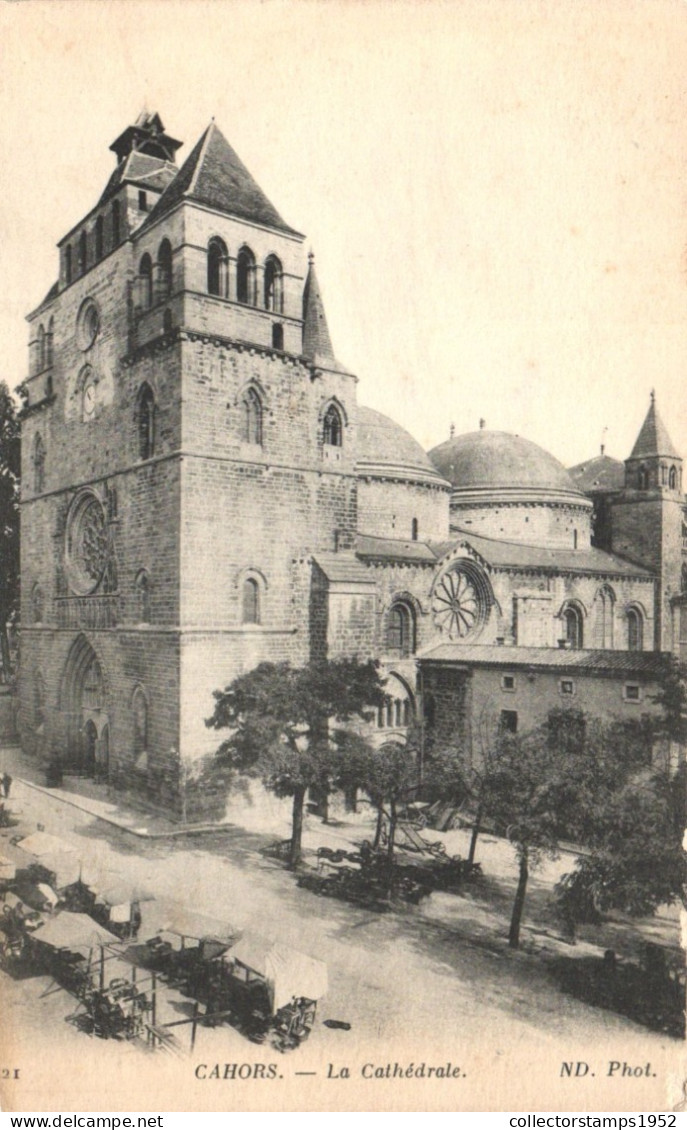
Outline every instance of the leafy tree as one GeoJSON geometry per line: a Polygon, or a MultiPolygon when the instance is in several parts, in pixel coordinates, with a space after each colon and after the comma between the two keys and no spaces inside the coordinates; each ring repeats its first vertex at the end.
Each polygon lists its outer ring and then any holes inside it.
{"type": "Polygon", "coordinates": [[[10,669],[10,653],[8,633],[8,624],[17,621],[19,610],[19,487],[20,465],[20,427],[14,402],[5,382],[0,382],[0,656],[1,676],[7,680],[10,669]]]}
{"type": "Polygon", "coordinates": [[[215,710],[207,725],[216,729],[228,728],[231,735],[220,745],[217,756],[220,762],[236,772],[261,779],[264,785],[278,797],[292,797],[292,832],[290,850],[290,866],[297,866],[301,856],[304,799],[308,790],[328,793],[340,769],[342,756],[364,740],[352,732],[332,726],[332,722],[361,724],[368,710],[383,702],[382,684],[375,663],[342,659],[301,668],[265,662],[250,672],[238,677],[223,691],[215,692],[215,710]]]}

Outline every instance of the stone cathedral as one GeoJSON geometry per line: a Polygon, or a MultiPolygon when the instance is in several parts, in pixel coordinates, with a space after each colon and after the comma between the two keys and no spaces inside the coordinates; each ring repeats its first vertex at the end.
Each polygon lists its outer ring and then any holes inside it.
{"type": "Polygon", "coordinates": [[[213,121],[179,168],[178,147],[157,114],[144,113],[111,144],[116,166],[97,203],[59,240],[59,278],[30,316],[29,374],[22,384],[22,569],[20,726],[23,748],[42,758],[57,749],[68,771],[87,774],[177,813],[185,778],[218,741],[203,723],[213,709],[212,692],[264,659],[301,664],[345,655],[380,659],[387,677],[387,702],[369,722],[379,739],[403,735],[414,719],[469,741],[478,718],[513,731],[531,728],[555,705],[621,718],[651,712],[655,674],[664,653],[679,654],[687,573],[687,538],[681,464],[652,396],[634,448],[623,463],[603,454],[569,471],[533,442],[486,428],[451,437],[428,453],[389,417],[358,404],[358,379],[335,359],[312,255],[305,255],[304,237],[282,219],[213,121]]]}

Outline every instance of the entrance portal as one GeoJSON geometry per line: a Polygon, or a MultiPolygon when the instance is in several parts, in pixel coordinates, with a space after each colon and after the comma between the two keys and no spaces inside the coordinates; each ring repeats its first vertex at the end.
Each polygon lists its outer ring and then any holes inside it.
{"type": "MultiPolygon", "coordinates": [[[[98,776],[102,775],[101,761],[103,748],[108,749],[109,741],[103,675],[97,656],[85,636],[80,635],[74,642],[68,656],[63,673],[60,696],[61,711],[66,724],[66,748],[61,751],[64,768],[68,771],[94,776],[99,769],[98,776]]],[[[107,771],[107,754],[105,760],[105,774],[107,771]]]]}

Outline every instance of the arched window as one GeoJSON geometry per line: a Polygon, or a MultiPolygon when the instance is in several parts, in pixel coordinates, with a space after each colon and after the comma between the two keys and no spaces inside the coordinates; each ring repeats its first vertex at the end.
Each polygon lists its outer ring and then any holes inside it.
{"type": "Polygon", "coordinates": [[[82,689],[82,705],[85,710],[98,710],[102,709],[104,701],[104,695],[102,673],[98,660],[94,657],[91,661],[83,678],[82,689]]]}
{"type": "Polygon", "coordinates": [[[260,624],[260,592],[258,583],[256,579],[251,577],[244,578],[242,589],[242,622],[245,624],[260,624]]]}
{"type": "Polygon", "coordinates": [[[112,207],[112,245],[113,249],[117,247],[120,241],[121,236],[120,227],[120,205],[118,200],[114,200],[112,207]]]}
{"type": "Polygon", "coordinates": [[[643,621],[642,616],[638,609],[634,608],[629,608],[627,614],[628,650],[633,651],[639,651],[643,650],[643,621]]]}
{"type": "Polygon", "coordinates": [[[40,584],[36,583],[33,587],[31,597],[32,610],[34,623],[38,624],[42,623],[44,615],[44,598],[43,591],[40,584]]]}
{"type": "Polygon", "coordinates": [[[209,294],[227,298],[228,294],[228,254],[226,246],[222,240],[217,237],[213,237],[208,244],[207,257],[207,289],[209,294]]]}
{"type": "Polygon", "coordinates": [[[681,589],[683,593],[687,593],[687,564],[683,564],[681,572],[681,589]]]}
{"type": "Polygon", "coordinates": [[[565,630],[565,637],[568,647],[574,649],[579,649],[583,647],[583,627],[582,616],[580,610],[573,606],[568,606],[563,615],[565,630]]]}
{"type": "Polygon", "coordinates": [[[147,570],[143,569],[137,574],[135,583],[137,592],[138,605],[137,612],[138,623],[149,624],[151,619],[150,608],[150,582],[147,570]]]}
{"type": "Polygon", "coordinates": [[[148,703],[144,692],[141,687],[137,687],[132,697],[133,747],[136,768],[141,769],[147,768],[147,758],[149,742],[149,732],[148,703]]]}
{"type": "Polygon", "coordinates": [[[341,416],[335,405],[330,405],[324,417],[323,434],[323,440],[324,444],[338,447],[342,446],[342,425],[341,416]]]}
{"type": "Polygon", "coordinates": [[[279,350],[284,350],[284,330],[283,325],[279,323],[272,324],[272,347],[279,350]]]}
{"type": "Polygon", "coordinates": [[[168,297],[172,289],[172,250],[171,245],[168,239],[163,239],[158,250],[157,263],[158,300],[162,301],[168,297]]]}
{"type": "Polygon", "coordinates": [[[277,256],[271,255],[266,259],[264,270],[264,301],[265,309],[279,313],[283,311],[283,281],[282,266],[277,256]]]}
{"type": "Polygon", "coordinates": [[[149,384],[144,384],[139,391],[137,406],[137,419],[139,443],[139,459],[149,459],[154,455],[155,432],[155,401],[153,392],[149,384]]]}
{"type": "Polygon", "coordinates": [[[95,228],[95,253],[96,263],[102,259],[104,251],[104,222],[101,214],[97,218],[95,228]]]}
{"type": "Polygon", "coordinates": [[[65,279],[68,286],[72,281],[72,248],[70,244],[65,249],[65,279]]]}
{"type": "Polygon", "coordinates": [[[388,654],[401,658],[411,655],[415,649],[415,619],[413,609],[403,601],[396,601],[391,607],[387,616],[386,635],[386,649],[388,654]]]}
{"type": "Polygon", "coordinates": [[[37,351],[38,367],[38,372],[41,372],[46,366],[46,351],[45,332],[42,324],[40,323],[38,333],[37,351]]]}
{"type": "Polygon", "coordinates": [[[35,492],[43,492],[45,485],[45,463],[46,457],[45,448],[41,436],[37,433],[34,443],[33,464],[34,462],[34,488],[35,492]]]}
{"type": "Polygon", "coordinates": [[[643,490],[648,489],[649,482],[648,473],[647,469],[642,465],[638,471],[638,489],[643,490]]]}
{"type": "Polygon", "coordinates": [[[87,237],[86,232],[84,229],[79,237],[78,248],[78,269],[79,275],[83,275],[85,273],[87,265],[87,237]]]}
{"type": "Polygon", "coordinates": [[[669,489],[675,490],[677,486],[677,474],[675,466],[671,466],[669,472],[669,489]]]}
{"type": "Polygon", "coordinates": [[[45,719],[45,684],[43,676],[40,670],[37,670],[34,677],[33,711],[34,719],[34,726],[36,730],[43,726],[45,719]]]}
{"type": "Polygon", "coordinates": [[[252,305],[256,304],[255,287],[255,258],[249,247],[244,247],[240,250],[237,260],[237,300],[242,303],[252,305]]]}
{"type": "Polygon", "coordinates": [[[53,359],[54,355],[53,350],[54,320],[51,316],[48,326],[48,329],[46,337],[46,360],[49,367],[53,365],[53,359]]]}
{"type": "Polygon", "coordinates": [[[149,254],[145,253],[141,259],[139,267],[140,291],[140,304],[145,309],[149,309],[153,303],[153,274],[152,261],[149,254]]]}
{"type": "Polygon", "coordinates": [[[263,431],[262,425],[263,417],[262,403],[259,395],[255,389],[249,388],[243,399],[243,438],[244,442],[258,445],[262,445],[263,431]]]}
{"type": "Polygon", "coordinates": [[[418,540],[419,526],[417,518],[413,518],[411,524],[411,538],[414,542],[418,540]]]}

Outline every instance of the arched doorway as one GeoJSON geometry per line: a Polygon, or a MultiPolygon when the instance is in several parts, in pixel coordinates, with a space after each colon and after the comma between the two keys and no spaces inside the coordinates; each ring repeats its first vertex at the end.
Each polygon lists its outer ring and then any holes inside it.
{"type": "Polygon", "coordinates": [[[109,748],[108,721],[104,680],[100,663],[92,646],[84,635],[80,635],[73,643],[65,664],[60,691],[60,707],[65,725],[66,748],[61,751],[65,770],[70,772],[102,777],[103,750],[109,748]]]}

